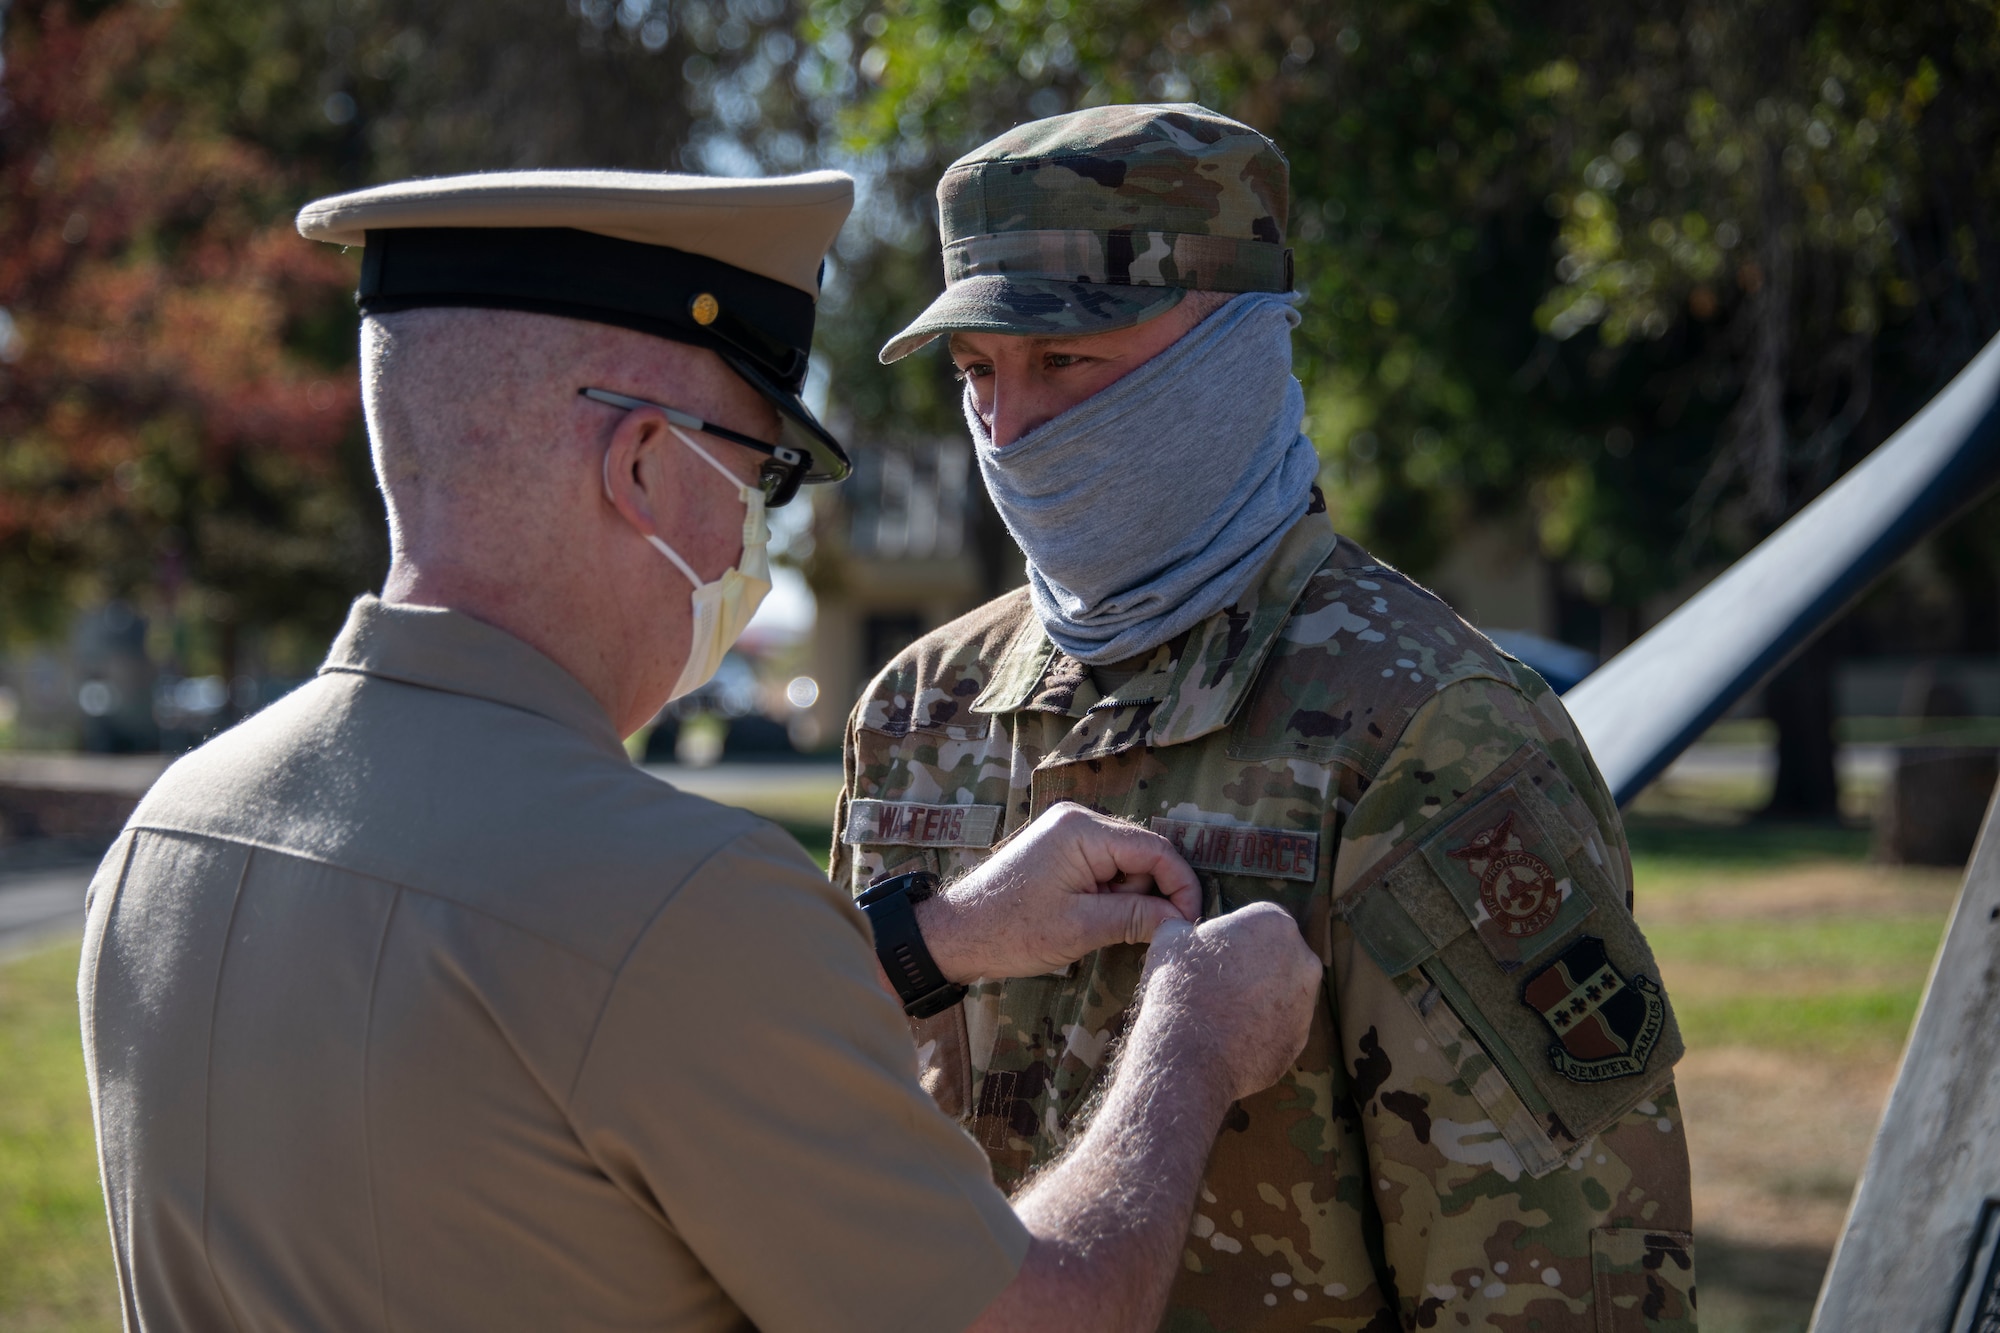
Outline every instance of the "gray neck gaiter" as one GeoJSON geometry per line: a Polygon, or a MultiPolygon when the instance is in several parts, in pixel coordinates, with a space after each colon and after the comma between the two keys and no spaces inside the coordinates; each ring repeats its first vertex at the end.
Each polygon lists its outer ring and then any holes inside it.
{"type": "Polygon", "coordinates": [[[1311,442],[1300,433],[1304,396],[1292,373],[1290,333],[1300,317],[1282,294],[1250,293],[1237,296],[1148,363],[1001,450],[994,448],[967,386],[963,406],[982,474],[1003,521],[1026,555],[1033,608],[1053,643],[1073,657],[1093,666],[1117,662],[1158,646],[1236,600],[1307,505],[1319,463],[1311,442]]]}

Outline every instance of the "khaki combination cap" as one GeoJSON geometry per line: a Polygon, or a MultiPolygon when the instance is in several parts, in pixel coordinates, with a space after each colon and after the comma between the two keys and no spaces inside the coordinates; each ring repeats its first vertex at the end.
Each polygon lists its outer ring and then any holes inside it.
{"type": "Polygon", "coordinates": [[[364,315],[439,306],[499,308],[560,315],[624,327],[711,349],[778,408],[784,425],[779,443],[811,458],[805,482],[840,481],[851,469],[845,452],[802,400],[824,256],[852,208],[853,180],[842,172],[823,171],[788,177],[741,179],[625,171],[555,170],[483,173],[398,182],[316,200],[299,212],[300,234],[329,243],[365,246],[358,302],[364,315]]]}
{"type": "Polygon", "coordinates": [[[1293,284],[1291,253],[1283,244],[1289,203],[1288,162],[1274,144],[1254,129],[1196,104],[1139,104],[1092,108],[1021,125],[962,157],[949,168],[937,188],[947,290],[881,351],[884,364],[900,359],[948,331],[973,330],[1027,336],[1073,336],[1129,327],[1175,306],[1187,290],[1288,292],[1293,284]]]}

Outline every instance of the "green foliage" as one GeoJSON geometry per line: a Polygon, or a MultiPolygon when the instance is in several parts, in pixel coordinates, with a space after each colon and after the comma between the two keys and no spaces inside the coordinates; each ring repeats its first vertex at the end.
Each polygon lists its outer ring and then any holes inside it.
{"type": "MultiPolygon", "coordinates": [[[[498,0],[480,5],[391,0],[183,0],[176,6],[15,0],[5,30],[9,108],[0,118],[0,302],[18,322],[17,357],[52,354],[42,393],[23,395],[29,362],[0,365],[0,425],[9,445],[0,484],[0,606],[50,614],[79,593],[184,584],[216,616],[292,615],[270,597],[283,581],[352,592],[381,553],[360,535],[378,519],[352,428],[350,273],[285,233],[290,209],[315,192],[406,174],[514,166],[594,164],[727,171],[844,165],[861,178],[861,204],[834,257],[820,334],[837,420],[862,448],[912,444],[958,430],[957,394],[938,351],[879,368],[874,352],[940,285],[931,190],[950,159],[1019,120],[1117,99],[1197,99],[1266,130],[1294,164],[1290,238],[1306,303],[1297,361],[1340,524],[1419,572],[1473,523],[1524,530],[1563,571],[1564,598],[1624,615],[1732,558],[1880,441],[2000,324],[2000,105],[1985,93],[2000,70],[1997,0],[1954,0],[1916,9],[1882,0],[1644,0],[1637,8],[1444,0],[1142,4],[1130,0],[498,0]],[[119,281],[145,290],[259,291],[263,302],[231,328],[124,319],[159,308],[111,299],[119,281]],[[240,383],[189,395],[199,352],[245,346],[240,383]],[[215,407],[259,398],[294,414],[244,431],[215,407]],[[334,385],[342,409],[317,420],[295,406],[315,382],[334,385]],[[136,347],[144,373],[107,373],[82,358],[136,347]],[[244,533],[283,530],[270,558],[237,559],[244,533]],[[110,512],[129,530],[87,541],[61,535],[110,512]],[[60,240],[82,200],[127,200],[90,209],[87,243],[60,240]],[[241,520],[210,536],[190,517],[221,503],[241,520]],[[236,465],[237,452],[284,455],[280,464],[236,465]]],[[[1979,578],[1950,548],[1946,574],[1979,578]]]]}
{"type": "MultiPolygon", "coordinates": [[[[215,110],[225,133],[291,161],[307,162],[323,188],[352,187],[402,176],[509,167],[603,165],[659,169],[701,164],[694,131],[721,69],[759,53],[744,18],[722,34],[732,10],[700,0],[669,9],[665,3],[553,3],[549,0],[488,0],[475,4],[435,4],[409,0],[305,0],[280,5],[256,0],[185,0],[167,43],[181,96],[215,110]],[[733,53],[720,50],[724,36],[737,42],[733,53]]],[[[784,17],[783,0],[739,0],[763,27],[784,17]]]]}
{"type": "MultiPolygon", "coordinates": [[[[1470,522],[1525,522],[1585,602],[1630,608],[1739,553],[1897,425],[1995,328],[1990,230],[1954,220],[1991,214],[1998,133],[1980,92],[2000,70],[1993,0],[1963,0],[1919,12],[1864,0],[1811,8],[1776,0],[1615,7],[1429,0],[1289,6],[1258,0],[1175,6],[1035,0],[812,0],[801,29],[822,53],[848,52],[861,92],[843,109],[841,149],[872,187],[836,293],[832,351],[844,392],[881,373],[862,361],[937,286],[930,188],[949,159],[1018,120],[1108,101],[1198,99],[1271,133],[1294,164],[1291,238],[1306,304],[1297,362],[1342,525],[1393,558],[1422,569],[1470,522]]],[[[902,436],[951,429],[954,403],[938,356],[916,356],[850,400],[863,429],[902,436]]]]}

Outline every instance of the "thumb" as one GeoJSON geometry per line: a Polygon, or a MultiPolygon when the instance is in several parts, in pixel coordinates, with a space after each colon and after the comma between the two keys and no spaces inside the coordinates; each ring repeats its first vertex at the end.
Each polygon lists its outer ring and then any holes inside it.
{"type": "Polygon", "coordinates": [[[1185,921],[1180,912],[1170,900],[1156,896],[1135,894],[1094,894],[1077,896],[1070,901],[1080,937],[1077,942],[1087,951],[1119,944],[1148,944],[1160,926],[1169,921],[1185,921]]]}

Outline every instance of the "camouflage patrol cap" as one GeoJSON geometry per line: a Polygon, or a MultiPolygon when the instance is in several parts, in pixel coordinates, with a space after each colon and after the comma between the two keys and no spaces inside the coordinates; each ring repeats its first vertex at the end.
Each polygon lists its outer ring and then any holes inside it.
{"type": "Polygon", "coordinates": [[[937,187],[947,289],[919,318],[882,348],[883,364],[903,358],[947,331],[974,330],[1033,336],[1079,335],[1128,327],[1173,307],[1187,290],[1286,292],[1292,287],[1291,253],[1282,243],[1288,214],[1288,165],[1275,144],[1248,127],[1194,103],[1102,106],[1035,121],[1007,132],[953,163],[937,187]]]}

